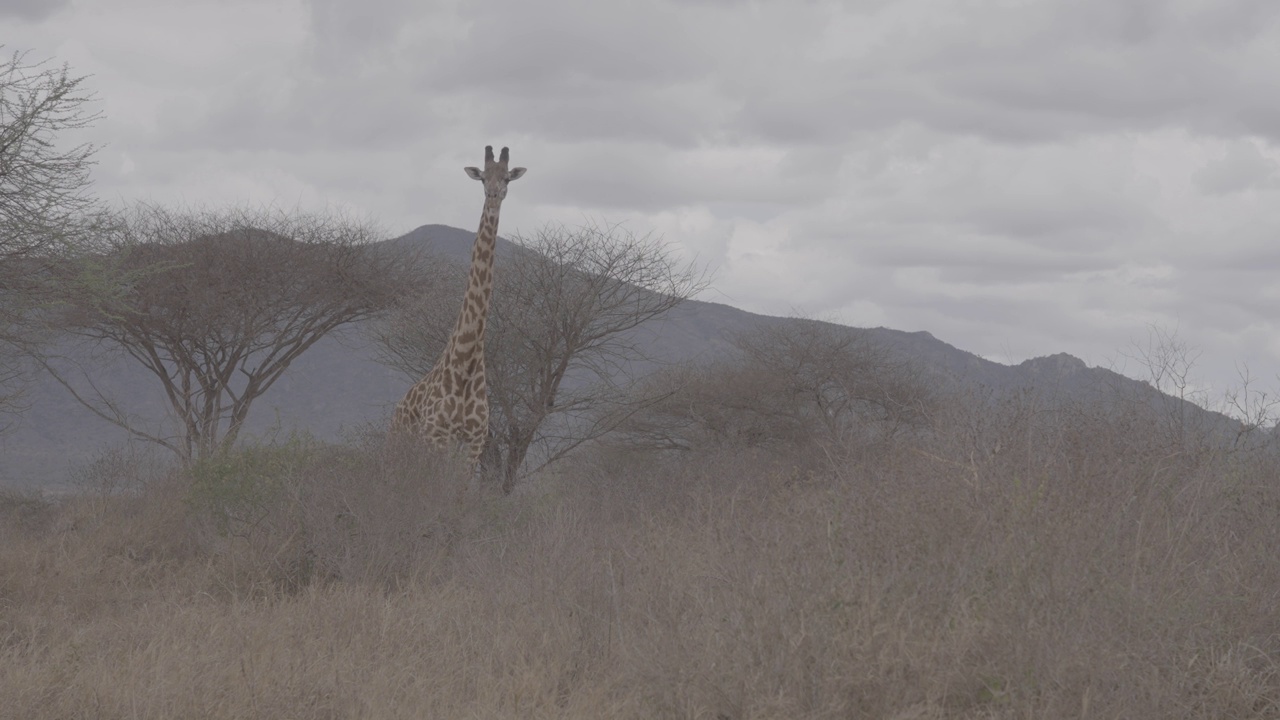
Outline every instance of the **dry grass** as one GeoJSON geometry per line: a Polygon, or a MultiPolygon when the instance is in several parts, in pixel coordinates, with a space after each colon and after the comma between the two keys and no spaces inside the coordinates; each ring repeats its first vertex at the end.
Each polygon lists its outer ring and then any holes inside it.
{"type": "Polygon", "coordinates": [[[0,530],[0,714],[17,718],[945,718],[1225,718],[1280,717],[1280,487],[1271,453],[1180,455],[1135,440],[1116,453],[1093,452],[1115,433],[1102,423],[1048,424],[1013,413],[1009,424],[951,417],[936,436],[839,466],[738,450],[673,460],[597,457],[510,499],[471,488],[456,468],[369,447],[325,448],[306,443],[255,451],[191,478],[155,479],[142,494],[89,495],[52,507],[24,498],[5,499],[0,530]],[[998,436],[1000,452],[977,452],[998,436]]]}

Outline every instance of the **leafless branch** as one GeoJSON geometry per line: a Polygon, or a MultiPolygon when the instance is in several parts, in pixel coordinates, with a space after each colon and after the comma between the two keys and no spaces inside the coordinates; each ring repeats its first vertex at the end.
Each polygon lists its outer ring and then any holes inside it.
{"type": "MultiPolygon", "coordinates": [[[[549,225],[528,236],[516,236],[516,255],[496,268],[494,293],[485,343],[492,434],[482,463],[500,476],[508,492],[519,477],[555,461],[583,444],[601,436],[654,399],[636,393],[627,379],[637,362],[644,360],[644,343],[634,332],[704,289],[708,278],[696,266],[681,264],[657,238],[632,233],[617,225],[587,225],[579,227],[549,225]]],[[[386,362],[416,378],[430,370],[452,329],[464,285],[456,270],[447,282],[423,281],[424,292],[380,325],[376,334],[386,362]]],[[[446,271],[434,265],[426,271],[436,276],[446,271]]]]}
{"type": "Polygon", "coordinates": [[[0,63],[0,411],[21,411],[20,392],[26,366],[24,358],[42,349],[48,336],[39,322],[40,310],[52,300],[47,265],[89,243],[94,233],[110,223],[111,217],[90,191],[90,173],[98,147],[85,142],[66,147],[68,136],[93,124],[101,116],[90,110],[94,97],[84,88],[86,77],[73,76],[66,65],[54,67],[45,62],[31,62],[26,53],[16,53],[0,63]]]}

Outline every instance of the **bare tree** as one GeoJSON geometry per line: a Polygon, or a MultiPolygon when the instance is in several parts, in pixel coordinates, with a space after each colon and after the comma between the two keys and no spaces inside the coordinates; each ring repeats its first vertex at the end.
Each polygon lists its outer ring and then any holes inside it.
{"type": "Polygon", "coordinates": [[[47,264],[77,247],[109,220],[109,215],[90,192],[90,173],[98,147],[87,143],[59,147],[69,133],[89,126],[100,117],[88,109],[94,97],[82,87],[86,78],[72,76],[67,66],[51,67],[45,62],[29,62],[25,53],[16,53],[0,64],[0,409],[13,410],[21,366],[19,358],[35,349],[42,338],[34,311],[51,299],[47,264]]]}
{"type": "Polygon", "coordinates": [[[788,322],[773,324],[735,338],[735,345],[742,353],[746,364],[768,376],[783,395],[792,399],[793,410],[833,438],[845,436],[854,425],[873,425],[891,436],[904,428],[922,426],[935,399],[931,386],[924,380],[920,369],[876,343],[864,332],[810,319],[793,319],[788,322]]]}
{"type": "Polygon", "coordinates": [[[1129,348],[1120,352],[1119,370],[1129,370],[1146,386],[1109,388],[1110,404],[1130,413],[1142,413],[1148,416],[1147,423],[1169,451],[1194,456],[1212,451],[1234,451],[1268,444],[1275,436],[1262,431],[1275,425],[1276,398],[1261,388],[1246,366],[1238,366],[1239,385],[1222,390],[1221,400],[1213,403],[1208,387],[1196,378],[1195,367],[1203,351],[1180,336],[1176,327],[1153,324],[1148,327],[1145,341],[1132,340],[1129,348]]]}
{"type": "MultiPolygon", "coordinates": [[[[659,240],[618,227],[548,225],[530,236],[517,236],[515,256],[498,265],[485,345],[491,428],[482,466],[500,477],[504,491],[509,493],[522,473],[531,473],[565,456],[569,451],[608,432],[653,398],[627,391],[633,377],[646,360],[643,328],[707,286],[705,274],[694,266],[680,263],[659,240]]],[[[417,378],[429,370],[448,338],[461,294],[461,280],[449,284],[423,283],[429,290],[391,316],[376,332],[385,363],[417,378]]]]}
{"type": "Polygon", "coordinates": [[[1222,407],[1223,412],[1239,420],[1240,426],[1233,441],[1233,446],[1237,448],[1257,446],[1259,444],[1274,444],[1280,437],[1280,428],[1277,424],[1276,410],[1280,405],[1280,400],[1274,393],[1258,387],[1247,365],[1241,364],[1236,367],[1240,383],[1224,392],[1222,407]]]}
{"type": "Polygon", "coordinates": [[[875,343],[862,331],[813,320],[795,318],[769,324],[734,337],[738,356],[729,361],[671,371],[654,381],[665,390],[666,399],[629,419],[620,433],[627,444],[655,449],[686,450],[710,444],[730,444],[754,446],[807,444],[816,441],[835,446],[857,439],[893,437],[905,429],[925,426],[938,397],[917,367],[875,343]]]}
{"type": "Polygon", "coordinates": [[[294,360],[325,336],[350,323],[370,317],[389,305],[414,278],[409,262],[369,243],[378,238],[374,227],[332,215],[262,210],[175,212],[138,205],[106,240],[107,254],[64,264],[62,272],[68,279],[60,321],[64,329],[92,349],[117,350],[138,363],[158,381],[179,429],[171,436],[149,428],[94,382],[94,368],[85,368],[66,356],[44,359],[45,366],[84,405],[104,419],[175,452],[184,461],[202,458],[234,444],[255,400],[269,390],[294,360]],[[87,262],[109,265],[120,286],[116,293],[78,292],[72,279],[87,262]]]}

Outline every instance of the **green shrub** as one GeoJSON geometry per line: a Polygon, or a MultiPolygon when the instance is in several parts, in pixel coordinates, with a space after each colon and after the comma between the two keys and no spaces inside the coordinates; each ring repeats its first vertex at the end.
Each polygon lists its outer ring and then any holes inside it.
{"type": "Polygon", "coordinates": [[[239,450],[224,452],[196,463],[190,470],[191,484],[188,498],[193,511],[211,518],[220,533],[234,535],[259,525],[271,515],[277,504],[286,501],[298,487],[311,460],[323,444],[308,435],[294,434],[283,444],[252,445],[239,450]]]}

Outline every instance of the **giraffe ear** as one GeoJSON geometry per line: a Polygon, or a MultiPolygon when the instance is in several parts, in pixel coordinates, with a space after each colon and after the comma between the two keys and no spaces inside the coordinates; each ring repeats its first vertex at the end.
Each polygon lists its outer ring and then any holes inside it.
{"type": "Polygon", "coordinates": [[[479,168],[473,167],[465,167],[464,170],[468,176],[474,179],[479,181],[483,181],[483,176],[479,168]]]}
{"type": "Polygon", "coordinates": [[[513,181],[519,178],[525,174],[526,168],[521,167],[517,167],[510,170],[507,178],[508,182],[513,181]]]}

